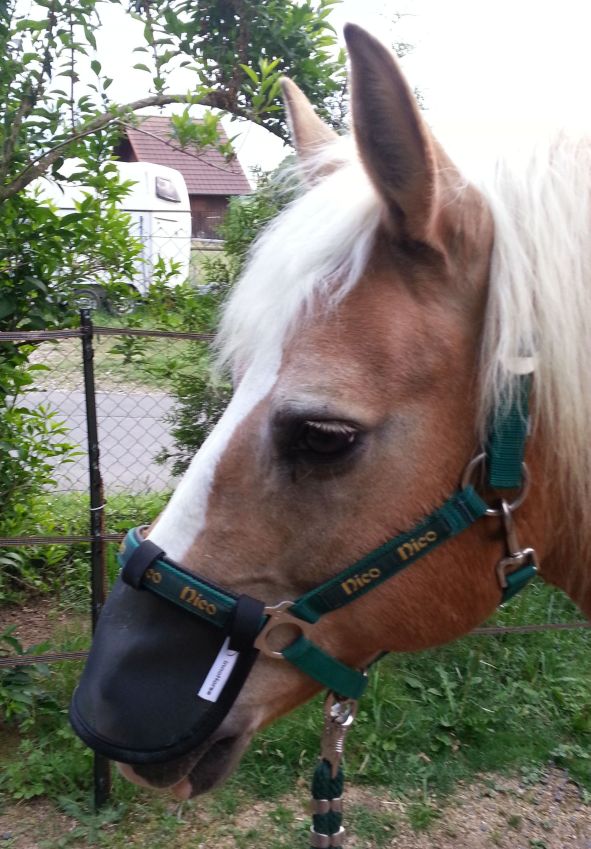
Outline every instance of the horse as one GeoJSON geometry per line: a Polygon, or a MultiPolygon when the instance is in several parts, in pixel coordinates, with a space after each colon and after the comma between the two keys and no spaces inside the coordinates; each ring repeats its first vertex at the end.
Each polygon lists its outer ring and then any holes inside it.
{"type": "MultiPolygon", "coordinates": [[[[229,298],[221,324],[218,356],[231,371],[235,390],[230,404],[192,462],[164,510],[130,545],[138,554],[115,614],[103,611],[98,625],[118,639],[87,667],[87,688],[100,677],[100,694],[74,711],[80,735],[121,763],[122,774],[138,784],[169,789],[181,800],[205,792],[231,775],[256,731],[312,697],[322,685],[301,666],[283,662],[280,654],[304,625],[289,613],[290,600],[328,585],[350,603],[329,609],[310,626],[317,649],[342,669],[362,670],[382,651],[409,652],[436,646],[466,634],[492,614],[502,598],[506,566],[526,566],[568,594],[586,616],[591,615],[591,549],[585,507],[591,494],[590,289],[591,144],[583,137],[562,132],[539,142],[518,168],[502,159],[487,176],[469,179],[434,138],[394,57],[379,41],[354,24],[345,31],[350,64],[352,135],[340,138],[321,120],[295,82],[283,80],[284,100],[306,187],[256,241],[241,280],[229,298]],[[530,409],[525,460],[528,472],[518,493],[499,494],[479,475],[489,422],[499,408],[516,406],[524,423],[520,380],[533,371],[527,394],[530,409]],[[226,702],[217,695],[239,651],[209,642],[210,624],[190,634],[179,621],[186,614],[150,593],[136,593],[143,580],[157,592],[174,578],[179,604],[213,620],[229,599],[240,599],[240,640],[249,628],[260,642],[226,702]],[[481,516],[438,546],[439,528],[425,523],[463,479],[481,516]],[[180,692],[202,662],[200,700],[220,715],[199,714],[199,739],[167,731],[185,720],[180,692]],[[363,558],[406,533],[396,545],[401,568],[381,583],[379,568],[363,558]],[[133,736],[142,725],[142,735],[159,734],[158,757],[149,758],[133,736]],[[260,640],[259,619],[273,623],[280,626],[260,640]],[[149,595],[151,608],[137,620],[135,609],[149,595]],[[91,711],[99,730],[90,734],[83,710],[91,711]],[[265,599],[264,611],[251,600],[265,599]]],[[[186,712],[196,711],[194,684],[186,712]]]]}

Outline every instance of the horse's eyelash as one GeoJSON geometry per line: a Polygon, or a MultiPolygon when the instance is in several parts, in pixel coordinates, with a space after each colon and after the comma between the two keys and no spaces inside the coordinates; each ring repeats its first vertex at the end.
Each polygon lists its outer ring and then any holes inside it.
{"type": "Polygon", "coordinates": [[[357,432],[355,428],[345,423],[339,422],[313,421],[308,420],[303,423],[305,427],[309,427],[326,434],[347,435],[354,436],[357,432]]]}

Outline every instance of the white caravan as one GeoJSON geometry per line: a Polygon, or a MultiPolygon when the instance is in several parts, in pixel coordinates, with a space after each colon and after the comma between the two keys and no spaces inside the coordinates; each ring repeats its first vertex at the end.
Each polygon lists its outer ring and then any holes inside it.
{"type": "Polygon", "coordinates": [[[122,209],[130,214],[132,221],[132,231],[142,244],[143,249],[134,284],[141,294],[145,294],[152,281],[153,269],[158,259],[164,259],[168,266],[172,260],[178,265],[178,271],[170,280],[171,285],[177,285],[186,280],[189,275],[191,244],[191,213],[188,193],[184,178],[180,172],[168,167],[145,162],[117,163],[122,180],[134,180],[134,186],[124,200],[122,209]]]}
{"type": "MultiPolygon", "coordinates": [[[[132,285],[142,295],[146,293],[153,279],[154,268],[159,259],[163,259],[169,268],[171,260],[175,262],[176,273],[169,278],[169,285],[174,286],[186,280],[189,275],[191,248],[191,213],[188,192],[183,175],[177,170],[168,167],[146,162],[116,162],[116,166],[122,180],[135,183],[121,202],[120,209],[129,214],[131,221],[131,232],[141,243],[142,251],[137,263],[132,285]]],[[[64,214],[74,211],[76,202],[83,200],[85,194],[93,190],[82,185],[58,184],[43,179],[36,184],[43,198],[50,200],[64,214]]],[[[95,307],[102,299],[101,279],[80,281],[77,291],[95,307]]]]}

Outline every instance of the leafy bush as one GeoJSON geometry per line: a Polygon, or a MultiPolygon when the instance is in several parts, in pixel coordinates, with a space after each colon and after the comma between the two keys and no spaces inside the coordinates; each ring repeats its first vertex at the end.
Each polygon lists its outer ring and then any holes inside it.
{"type": "MultiPolygon", "coordinates": [[[[73,610],[88,610],[90,595],[90,565],[88,544],[68,545],[52,544],[0,550],[0,604],[21,602],[29,595],[52,595],[57,606],[64,605],[73,610]]],[[[20,531],[37,535],[81,535],[88,533],[88,497],[87,493],[54,494],[39,491],[22,510],[20,531]]],[[[117,533],[146,521],[159,513],[169,497],[169,492],[130,495],[123,493],[108,497],[107,518],[109,531],[117,533]]],[[[111,546],[108,553],[113,563],[113,575],[116,570],[111,546]]],[[[19,532],[16,525],[14,533],[19,532]]]]}
{"type": "MultiPolygon", "coordinates": [[[[251,196],[231,199],[220,233],[224,239],[224,255],[204,262],[202,268],[205,285],[210,284],[212,288],[204,310],[192,312],[184,309],[181,319],[187,329],[213,331],[223,298],[242,271],[252,244],[261,230],[293,196],[294,187],[288,188],[282,178],[283,168],[271,174],[260,174],[257,190],[251,196]]],[[[163,462],[173,458],[173,470],[176,475],[184,472],[196,452],[223,412],[231,396],[231,386],[212,377],[208,356],[203,347],[194,346],[171,375],[172,393],[176,399],[175,408],[168,417],[175,443],[174,449],[163,452],[158,459],[163,462]]],[[[203,296],[197,295],[197,304],[201,305],[203,296]]]]}
{"type": "MultiPolygon", "coordinates": [[[[36,371],[45,367],[38,365],[27,365],[26,360],[32,347],[13,345],[12,369],[6,360],[0,363],[0,501],[2,508],[0,515],[0,536],[17,536],[34,533],[35,516],[30,506],[40,490],[54,483],[53,475],[56,464],[72,460],[76,453],[75,447],[68,439],[68,430],[54,412],[41,405],[34,407],[26,404],[26,392],[33,383],[36,371]]],[[[38,590],[42,585],[36,567],[22,550],[0,550],[0,602],[6,601],[16,589],[38,590]]],[[[50,561],[56,550],[49,547],[44,556],[50,561]]]]}
{"type": "MultiPolygon", "coordinates": [[[[26,331],[68,326],[77,320],[71,297],[73,283],[102,272],[117,286],[117,281],[132,274],[139,248],[128,232],[128,217],[117,210],[117,203],[128,189],[120,183],[113,164],[99,167],[109,150],[101,150],[101,140],[88,141],[86,154],[96,174],[87,176],[96,193],[85,197],[71,214],[61,216],[53,206],[36,195],[23,193],[5,200],[0,205],[0,331],[26,331]]],[[[56,414],[42,405],[28,403],[27,394],[34,386],[36,374],[46,367],[29,362],[36,345],[1,341],[0,349],[0,537],[35,534],[35,524],[40,518],[32,505],[39,493],[53,485],[56,465],[73,459],[75,450],[68,437],[68,431],[56,414]]],[[[48,589],[43,574],[46,566],[52,567],[56,549],[49,548],[31,558],[29,551],[11,550],[0,554],[0,601],[13,600],[22,592],[48,589]]]]}
{"type": "MultiPolygon", "coordinates": [[[[55,667],[51,670],[45,663],[0,668],[0,715],[5,725],[15,730],[19,736],[16,756],[4,763],[0,778],[0,791],[8,792],[13,799],[25,800],[44,795],[58,797],[64,794],[74,798],[83,798],[90,786],[91,778],[92,754],[74,735],[65,722],[68,696],[62,690],[63,678],[55,667]]],[[[34,646],[25,651],[13,634],[13,628],[0,634],[0,656],[7,654],[24,656],[43,650],[45,645],[34,646]]]]}
{"type": "MultiPolygon", "coordinates": [[[[47,692],[45,685],[50,673],[46,664],[31,664],[4,668],[0,668],[0,715],[5,723],[13,724],[21,730],[26,731],[35,726],[40,714],[60,710],[55,698],[47,692]]],[[[24,651],[21,643],[14,635],[15,627],[13,626],[0,633],[0,657],[9,655],[27,656],[43,649],[47,646],[39,645],[24,651]]]]}
{"type": "Polygon", "coordinates": [[[214,382],[209,375],[207,357],[196,352],[194,363],[195,367],[193,373],[179,372],[173,378],[172,391],[176,398],[176,407],[168,417],[171,424],[171,433],[175,442],[174,450],[165,449],[157,456],[157,460],[163,464],[173,458],[172,471],[174,475],[180,475],[186,470],[192,458],[222,414],[230,399],[231,391],[229,384],[214,382]]]}

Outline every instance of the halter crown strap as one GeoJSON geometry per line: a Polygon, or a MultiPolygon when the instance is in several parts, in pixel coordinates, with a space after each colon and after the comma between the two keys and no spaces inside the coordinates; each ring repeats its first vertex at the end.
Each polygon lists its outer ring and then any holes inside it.
{"type": "Polygon", "coordinates": [[[518,380],[513,403],[508,405],[501,402],[501,409],[494,415],[490,429],[487,452],[488,464],[488,482],[493,489],[515,489],[520,487],[522,482],[522,472],[528,428],[528,410],[532,379],[532,375],[528,373],[520,376],[518,380]]]}

